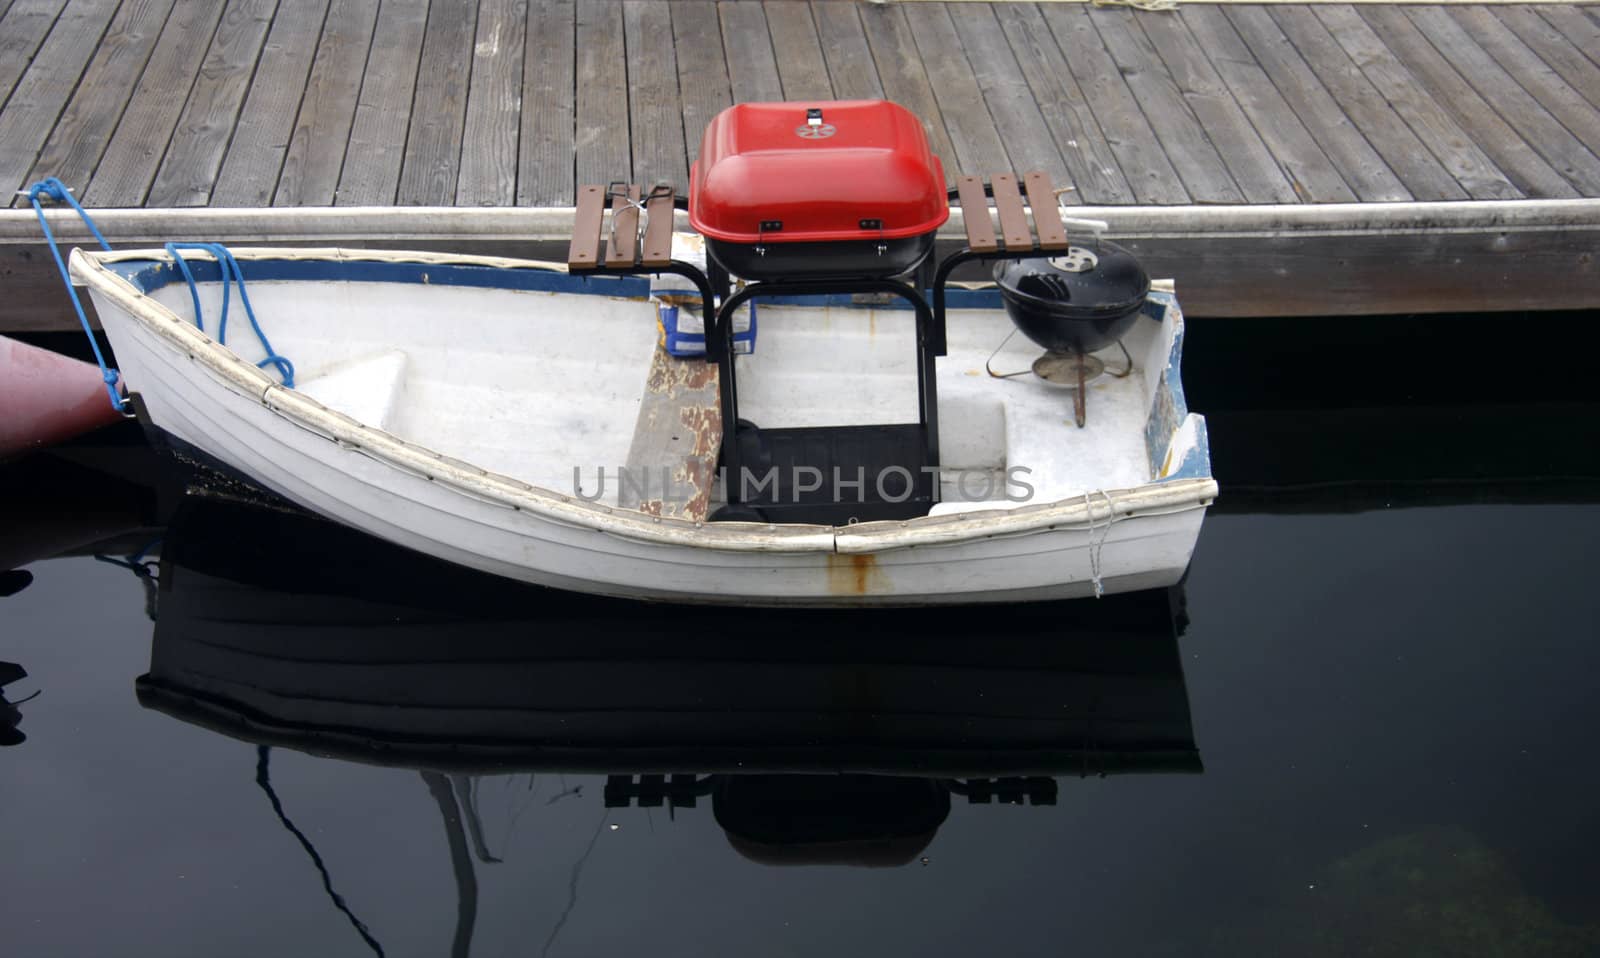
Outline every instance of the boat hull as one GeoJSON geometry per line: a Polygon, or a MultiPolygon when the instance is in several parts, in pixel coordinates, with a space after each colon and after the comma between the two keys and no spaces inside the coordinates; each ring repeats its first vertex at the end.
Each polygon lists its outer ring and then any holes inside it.
{"type": "Polygon", "coordinates": [[[112,406],[100,371],[96,366],[0,335],[0,459],[18,455],[74,437],[122,419],[122,413],[112,406]]]}
{"type": "Polygon", "coordinates": [[[581,501],[486,472],[364,426],[273,380],[133,289],[127,281],[79,255],[74,258],[77,275],[89,285],[127,384],[138,393],[153,425],[302,507],[397,544],[481,571],[540,585],[609,596],[687,603],[787,606],[894,606],[1046,600],[1164,587],[1183,577],[1215,485],[1208,475],[1009,510],[836,528],[680,521],[581,501]]]}

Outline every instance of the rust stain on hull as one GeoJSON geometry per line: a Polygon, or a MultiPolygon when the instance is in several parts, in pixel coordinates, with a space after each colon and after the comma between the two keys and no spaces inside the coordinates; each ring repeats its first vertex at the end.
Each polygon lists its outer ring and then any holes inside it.
{"type": "Polygon", "coordinates": [[[888,580],[877,564],[875,554],[854,554],[850,555],[830,554],[827,558],[828,590],[832,595],[857,595],[884,594],[890,591],[888,580]]]}

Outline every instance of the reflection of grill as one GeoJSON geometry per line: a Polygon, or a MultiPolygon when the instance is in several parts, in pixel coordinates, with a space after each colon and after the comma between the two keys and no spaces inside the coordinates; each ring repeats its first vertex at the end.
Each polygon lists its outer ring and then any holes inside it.
{"type": "MultiPolygon", "coordinates": [[[[993,272],[1008,313],[1018,330],[1047,351],[1032,364],[1032,372],[1047,383],[1075,387],[1075,419],[1079,428],[1086,424],[1086,384],[1106,372],[1105,363],[1090,354],[1117,345],[1137,320],[1150,288],[1149,277],[1131,253],[1116,244],[1097,241],[1093,250],[1073,247],[1063,256],[1024,258],[997,263],[993,272]]],[[[1124,346],[1125,367],[1115,376],[1123,377],[1131,373],[1132,363],[1124,346]]]]}

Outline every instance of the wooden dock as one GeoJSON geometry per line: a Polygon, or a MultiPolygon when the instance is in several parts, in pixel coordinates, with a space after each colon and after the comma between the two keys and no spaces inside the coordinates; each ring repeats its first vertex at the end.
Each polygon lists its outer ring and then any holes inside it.
{"type": "MultiPolygon", "coordinates": [[[[1064,3],[628,0],[0,0],[0,189],[10,192],[49,174],[64,179],[88,207],[132,211],[101,216],[114,242],[185,239],[450,245],[488,249],[553,239],[579,184],[617,180],[685,186],[704,123],[733,101],[890,97],[921,115],[949,173],[1042,169],[1180,285],[1193,312],[1244,315],[1478,308],[1572,308],[1600,302],[1600,7],[1577,5],[1184,4],[1174,13],[1064,3]]],[[[25,293],[49,282],[30,211],[0,210],[0,287],[25,293]]],[[[13,294],[0,310],[0,329],[54,325],[61,309],[13,294]]]]}

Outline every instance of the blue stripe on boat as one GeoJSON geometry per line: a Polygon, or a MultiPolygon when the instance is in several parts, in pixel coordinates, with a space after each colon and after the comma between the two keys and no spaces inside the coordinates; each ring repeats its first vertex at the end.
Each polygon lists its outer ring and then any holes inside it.
{"type": "MultiPolygon", "coordinates": [[[[328,281],[398,283],[460,287],[582,293],[624,297],[644,297],[649,295],[649,280],[644,277],[585,277],[531,267],[500,267],[456,264],[448,265],[406,262],[287,259],[251,259],[240,259],[239,264],[248,282],[293,281],[328,281]]],[[[148,294],[183,278],[169,262],[154,260],[114,262],[106,265],[148,294]]],[[[214,261],[197,257],[188,261],[197,282],[220,282],[220,270],[214,261]]]]}
{"type": "MultiPolygon", "coordinates": [[[[390,283],[589,294],[642,299],[650,294],[650,277],[581,276],[532,267],[511,267],[378,261],[250,258],[238,260],[247,281],[332,281],[390,283]]],[[[183,278],[174,267],[165,260],[129,260],[105,264],[147,295],[183,278]]],[[[897,297],[886,303],[862,303],[849,293],[817,296],[784,296],[760,297],[763,304],[843,307],[868,306],[879,309],[910,309],[909,303],[897,297]]],[[[996,290],[949,289],[947,303],[951,308],[994,309],[1002,305],[996,290]]],[[[220,282],[220,271],[215,261],[197,257],[188,261],[197,283],[220,282]]]]}

